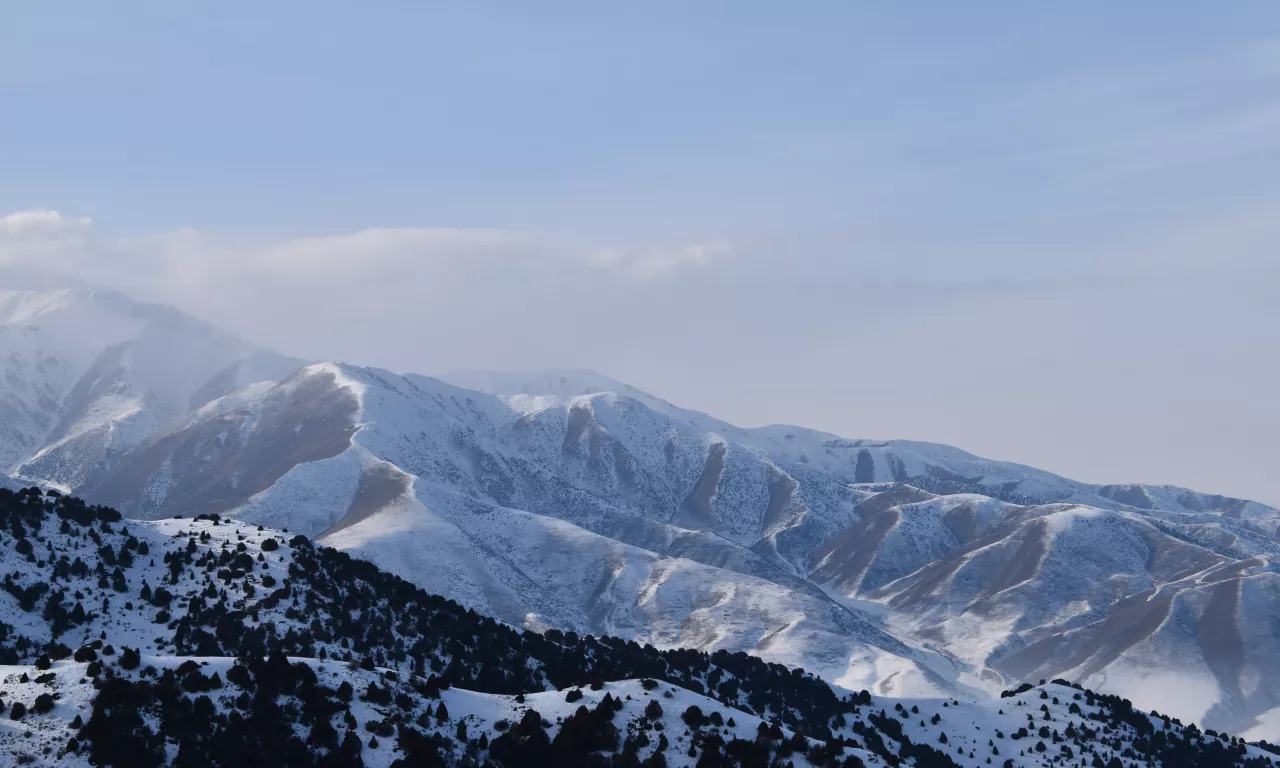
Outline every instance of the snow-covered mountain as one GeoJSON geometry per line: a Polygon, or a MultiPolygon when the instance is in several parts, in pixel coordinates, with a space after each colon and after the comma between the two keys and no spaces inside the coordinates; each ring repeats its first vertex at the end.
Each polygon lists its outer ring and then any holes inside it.
{"type": "Polygon", "coordinates": [[[951,447],[917,442],[856,440],[794,427],[739,428],[590,372],[466,373],[434,378],[328,363],[306,365],[262,351],[167,309],[132,304],[118,295],[83,291],[13,294],[3,300],[0,357],[16,362],[2,401],[18,414],[0,446],[18,476],[67,488],[141,519],[216,513],[307,535],[513,626],[615,635],[667,648],[740,651],[810,671],[848,689],[900,697],[941,696],[978,703],[1021,681],[1063,677],[1214,728],[1280,737],[1275,589],[1278,511],[1262,504],[1165,486],[1085,484],[1021,465],[983,459],[951,447]]]}
{"type": "MultiPolygon", "coordinates": [[[[808,723],[816,733],[838,712],[857,712],[820,681],[751,660],[683,653],[667,657],[624,643],[560,635],[523,635],[418,590],[376,569],[282,532],[212,518],[122,522],[118,512],[64,497],[0,491],[0,674],[4,688],[0,708],[0,764],[135,766],[186,765],[392,766],[477,765],[488,759],[508,768],[631,752],[637,765],[692,766],[702,754],[736,741],[813,767],[805,755],[826,743],[794,734],[794,726],[808,723]],[[554,760],[529,762],[539,748],[554,760]],[[525,743],[535,727],[543,742],[525,743]],[[637,672],[645,679],[616,679],[637,672]]],[[[839,754],[875,766],[886,762],[852,743],[839,754]]]]}
{"type": "Polygon", "coordinates": [[[166,306],[138,304],[115,292],[83,289],[43,291],[0,291],[0,358],[3,362],[3,378],[0,382],[0,463],[7,473],[65,487],[78,487],[111,470],[118,459],[158,432],[187,417],[213,401],[252,389],[255,384],[274,383],[297,367],[301,362],[276,355],[166,306]]]}
{"type": "Polygon", "coordinates": [[[55,494],[0,492],[0,673],[0,762],[6,765],[113,766],[288,766],[406,768],[418,766],[578,766],[626,768],[798,766],[1038,766],[1092,764],[1271,766],[1280,747],[1228,737],[1061,681],[1021,686],[982,704],[942,698],[903,699],[834,690],[820,679],[742,654],[662,651],[613,638],[515,630],[430,594],[369,564],[286,533],[211,516],[153,521],[122,520],[119,512],[55,494]]]}

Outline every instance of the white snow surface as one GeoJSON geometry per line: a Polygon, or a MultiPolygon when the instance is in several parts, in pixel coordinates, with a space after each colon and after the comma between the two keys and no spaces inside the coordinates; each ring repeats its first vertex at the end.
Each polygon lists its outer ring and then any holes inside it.
{"type": "Polygon", "coordinates": [[[613,634],[666,647],[740,650],[809,670],[852,690],[982,701],[1024,679],[1066,677],[1133,698],[1140,707],[1163,706],[1170,685],[1196,691],[1168,709],[1232,732],[1268,727],[1280,690],[1277,569],[1279,512],[1265,505],[1166,486],[1085,484],[1022,465],[984,459],[952,447],[912,441],[859,440],[783,425],[746,429],[683,408],[591,371],[469,372],[433,378],[330,363],[309,365],[268,352],[172,310],[101,291],[0,292],[0,462],[28,481],[100,496],[129,514],[156,517],[210,510],[320,538],[434,591],[514,625],[613,634]]]}
{"type": "Polygon", "coordinates": [[[65,487],[78,486],[110,465],[112,455],[129,450],[209,401],[247,388],[260,390],[262,383],[278,381],[301,363],[274,354],[166,306],[136,303],[116,292],[87,289],[45,291],[0,291],[0,358],[3,362],[3,377],[0,381],[0,464],[9,473],[65,487]]]}
{"type": "MultiPolygon", "coordinates": [[[[1081,690],[1047,683],[1012,697],[971,703],[952,698],[871,696],[833,730],[860,746],[845,750],[875,768],[886,764],[869,747],[861,728],[880,716],[896,719],[912,742],[936,747],[965,768],[1013,761],[1018,766],[1064,765],[1065,748],[1073,750],[1065,765],[1088,756],[1072,734],[1091,728],[1099,733],[1083,744],[1104,762],[1133,745],[1134,731],[1112,727],[1106,713],[1081,690]]],[[[89,620],[58,638],[69,644],[99,642],[100,659],[113,676],[139,680],[193,661],[204,675],[226,679],[234,658],[170,656],[150,606],[124,607],[142,581],[159,586],[168,571],[160,556],[168,549],[193,540],[197,554],[245,545],[247,553],[266,555],[250,579],[223,584],[242,599],[261,600],[265,590],[250,598],[245,587],[270,575],[283,582],[293,555],[290,546],[263,553],[263,541],[286,539],[284,533],[232,521],[171,519],[156,521],[127,521],[112,526],[146,543],[150,552],[138,555],[126,570],[130,588],[126,594],[98,588],[92,570],[82,580],[72,576],[59,584],[89,608],[89,620]],[[124,646],[142,648],[141,664],[132,671],[116,664],[124,646]],[[104,596],[112,602],[106,610],[95,609],[104,596]]],[[[640,750],[642,760],[655,749],[658,733],[668,737],[667,765],[692,767],[698,758],[687,755],[693,734],[681,715],[695,705],[709,718],[718,715],[721,725],[705,725],[727,740],[756,738],[761,719],[667,682],[624,680],[574,690],[547,691],[514,698],[453,688],[440,692],[440,700],[420,697],[406,716],[426,732],[449,737],[452,757],[461,758],[465,746],[454,741],[460,721],[472,736],[485,732],[491,740],[533,708],[541,715],[553,739],[562,721],[583,705],[593,709],[607,694],[622,703],[613,721],[623,734],[647,732],[651,743],[640,750]],[[427,718],[441,700],[449,710],[448,720],[427,718]],[[660,705],[662,713],[654,721],[644,713],[652,700],[660,705]]],[[[86,753],[66,753],[67,740],[76,733],[72,720],[89,720],[95,694],[87,664],[68,659],[54,662],[47,671],[33,666],[0,666],[0,696],[7,711],[0,719],[0,764],[88,766],[86,753]],[[55,699],[49,711],[35,712],[37,698],[46,693],[55,699]],[[17,702],[28,710],[19,720],[8,716],[17,702]]],[[[345,681],[360,693],[374,683],[397,692],[411,691],[405,669],[365,669],[333,659],[291,658],[312,667],[321,683],[335,689],[345,681]]],[[[27,533],[42,556],[47,549],[96,564],[97,546],[81,533],[59,534],[56,518],[27,533]]],[[[0,614],[20,631],[44,640],[38,615],[21,610],[10,592],[0,590],[0,614]]],[[[376,746],[366,738],[361,757],[370,768],[388,768],[400,755],[395,739],[387,738],[376,746]]],[[[37,577],[11,545],[0,547],[0,569],[22,585],[37,577]]],[[[203,572],[183,571],[179,582],[167,584],[179,605],[211,583],[203,572]]],[[[383,707],[358,697],[351,701],[351,712],[359,724],[383,720],[383,707]]],[[[224,686],[209,693],[217,708],[228,709],[238,689],[224,686]]],[[[1182,725],[1142,714],[1156,729],[1180,736],[1182,725]]],[[[270,609],[261,620],[303,626],[279,609],[270,609]]],[[[790,758],[799,768],[811,765],[799,752],[790,758]]],[[[1267,755],[1251,745],[1244,750],[1250,758],[1267,755]]],[[[1275,717],[1269,712],[1258,727],[1265,729],[1275,717]]],[[[900,745],[886,737],[887,748],[896,753],[900,745]]]]}

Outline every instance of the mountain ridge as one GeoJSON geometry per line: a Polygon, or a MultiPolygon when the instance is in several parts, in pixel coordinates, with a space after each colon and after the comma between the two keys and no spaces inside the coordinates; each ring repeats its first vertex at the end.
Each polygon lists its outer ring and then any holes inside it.
{"type": "MultiPolygon", "coordinates": [[[[61,451],[61,462],[20,461],[22,476],[73,490],[142,518],[215,513],[310,535],[514,626],[622,635],[661,647],[745,651],[816,673],[851,690],[980,700],[1025,677],[1072,676],[1150,705],[1153,678],[1173,668],[1197,694],[1175,704],[1174,714],[1240,732],[1269,721],[1280,697],[1266,684],[1274,632],[1255,616],[1270,613],[1279,512],[1263,504],[1168,486],[1088,484],[928,442],[854,440],[792,426],[736,427],[590,372],[468,373],[438,378],[272,356],[242,376],[251,353],[238,346],[224,356],[233,375],[189,376],[187,412],[161,417],[126,365],[124,394],[154,418],[134,436],[119,437],[132,416],[108,421],[115,450],[61,451]],[[1147,592],[1158,597],[1147,634],[1130,638],[1107,629],[1147,592]],[[1225,622],[1237,629],[1218,639],[1211,628],[1225,622]],[[1254,654],[1226,652],[1248,639],[1254,654]]],[[[0,355],[15,335],[0,325],[0,355]]],[[[47,421],[62,417],[62,400],[47,421]]]]}
{"type": "Polygon", "coordinates": [[[1091,757],[1094,765],[1122,766],[1127,759],[1162,766],[1272,766],[1280,747],[1230,737],[1058,680],[1017,686],[982,704],[942,699],[904,699],[838,691],[812,675],[739,653],[657,649],[614,637],[520,630],[479,615],[366,563],[298,536],[213,516],[146,521],[123,520],[118,511],[34,488],[0,494],[0,673],[5,689],[0,706],[0,760],[15,764],[127,767],[265,765],[386,768],[557,765],[611,768],[690,766],[702,768],[918,766],[1051,766],[1091,757]]]}

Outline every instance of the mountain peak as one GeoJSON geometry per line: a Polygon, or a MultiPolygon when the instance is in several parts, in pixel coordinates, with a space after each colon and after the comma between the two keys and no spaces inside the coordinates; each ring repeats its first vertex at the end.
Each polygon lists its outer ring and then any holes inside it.
{"type": "Polygon", "coordinates": [[[501,397],[528,396],[543,396],[570,399],[585,395],[609,393],[637,401],[654,411],[680,421],[701,423],[716,429],[737,429],[705,413],[679,407],[671,402],[628,384],[590,369],[512,370],[477,370],[449,372],[435,375],[438,379],[455,386],[501,397]]]}
{"type": "Polygon", "coordinates": [[[629,385],[590,369],[505,370],[477,370],[455,371],[437,374],[436,378],[459,387],[501,396],[520,395],[542,395],[568,397],[606,392],[655,398],[629,385]]]}
{"type": "Polygon", "coordinates": [[[1012,681],[1061,677],[1150,702],[1149,690],[1119,674],[1168,675],[1172,687],[1207,680],[1219,688],[1158,705],[1176,714],[1242,733],[1280,698],[1270,651],[1280,640],[1269,619],[1280,602],[1280,511],[1238,500],[1155,486],[1099,486],[925,442],[856,440],[788,426],[745,429],[682,408],[593,370],[469,371],[432,378],[330,362],[309,364],[272,355],[170,308],[139,304],[112,292],[60,290],[0,293],[0,358],[7,362],[0,407],[0,457],[22,477],[75,491],[136,516],[160,520],[202,512],[309,535],[514,626],[621,635],[660,648],[740,651],[813,672],[838,685],[902,696],[947,695],[981,701],[1012,681]],[[1232,656],[1246,636],[1267,639],[1232,656]]]}

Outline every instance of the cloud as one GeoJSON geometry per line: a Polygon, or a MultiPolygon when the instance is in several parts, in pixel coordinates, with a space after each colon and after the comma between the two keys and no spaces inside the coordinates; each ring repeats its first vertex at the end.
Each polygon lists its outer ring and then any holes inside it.
{"type": "Polygon", "coordinates": [[[165,276],[183,283],[196,279],[218,279],[224,276],[261,279],[284,277],[303,282],[340,281],[346,286],[391,280],[402,287],[406,280],[445,279],[464,277],[524,275],[523,281],[540,275],[562,280],[594,280],[613,272],[642,283],[670,279],[684,271],[709,269],[730,256],[733,247],[725,240],[669,245],[592,246],[566,238],[506,230],[438,228],[371,228],[349,233],[253,242],[236,241],[198,230],[186,228],[167,233],[109,241],[99,240],[99,249],[118,261],[131,259],[149,261],[153,276],[165,276]]]}
{"type": "Polygon", "coordinates": [[[75,271],[79,260],[85,256],[85,250],[91,247],[93,240],[91,221],[86,218],[73,218],[51,210],[28,210],[11,213],[0,218],[0,264],[28,268],[34,267],[51,271],[75,271]]]}
{"type": "Polygon", "coordinates": [[[0,233],[8,237],[35,237],[62,236],[87,230],[92,222],[87,218],[73,218],[65,216],[57,211],[39,209],[14,212],[0,218],[0,233]]]}
{"type": "MultiPolygon", "coordinates": [[[[733,250],[727,240],[713,239],[686,244],[601,246],[569,237],[505,230],[415,227],[374,228],[322,236],[248,239],[191,228],[131,237],[112,237],[96,230],[90,221],[50,211],[23,211],[0,218],[0,263],[10,268],[38,269],[88,284],[118,289],[139,299],[173,304],[240,334],[287,352],[418,370],[433,370],[438,366],[423,361],[426,349],[456,358],[478,337],[501,337],[494,347],[495,360],[511,351],[506,342],[525,334],[564,338],[585,315],[606,313],[648,294],[645,287],[675,281],[685,273],[709,278],[733,250]]],[[[531,359],[541,348],[540,343],[525,345],[531,359]]]]}
{"type": "Polygon", "coordinates": [[[161,234],[119,240],[111,244],[117,261],[135,259],[151,264],[156,290],[195,283],[256,281],[271,284],[283,282],[294,288],[340,287],[345,290],[361,287],[407,288],[426,281],[490,267],[527,269],[550,268],[561,259],[536,237],[500,231],[433,228],[372,228],[350,233],[259,241],[244,241],[189,228],[161,234]]]}
{"type": "Polygon", "coordinates": [[[679,272],[690,269],[704,269],[731,256],[733,252],[732,246],[723,240],[662,247],[629,247],[612,246],[601,248],[589,255],[588,263],[598,269],[616,271],[640,282],[648,282],[670,277],[679,272]]]}
{"type": "Polygon", "coordinates": [[[358,262],[362,268],[413,261],[419,259],[494,257],[511,256],[535,246],[534,238],[498,230],[476,230],[431,228],[372,228],[353,233],[321,237],[304,237],[271,244],[261,250],[262,264],[271,269],[326,268],[358,262]]]}

